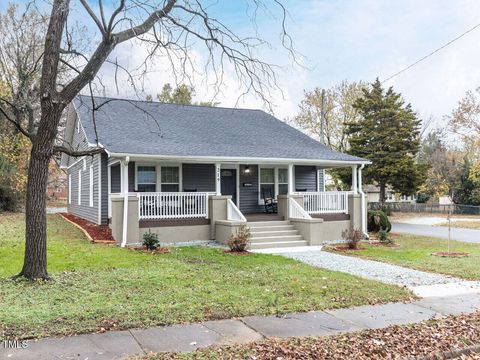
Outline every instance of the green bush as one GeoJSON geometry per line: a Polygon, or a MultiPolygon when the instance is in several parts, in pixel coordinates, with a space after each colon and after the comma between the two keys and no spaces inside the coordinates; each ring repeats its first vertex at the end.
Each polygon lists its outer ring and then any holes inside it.
{"type": "Polygon", "coordinates": [[[143,240],[142,244],[149,250],[155,250],[159,245],[159,241],[158,236],[156,233],[152,233],[149,229],[148,233],[145,233],[143,236],[143,240]]]}
{"type": "Polygon", "coordinates": [[[368,212],[367,227],[369,232],[373,232],[376,233],[383,229],[387,232],[391,232],[391,224],[387,216],[383,211],[379,210],[369,210],[368,212]]]}

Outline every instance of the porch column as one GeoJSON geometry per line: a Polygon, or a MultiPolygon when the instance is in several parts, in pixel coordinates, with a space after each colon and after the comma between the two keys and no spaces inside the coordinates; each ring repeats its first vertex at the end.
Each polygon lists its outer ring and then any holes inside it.
{"type": "Polygon", "coordinates": [[[357,178],[357,165],[353,165],[352,168],[352,190],[354,194],[356,194],[358,193],[357,178]]]}
{"type": "Polygon", "coordinates": [[[122,193],[124,198],[123,209],[123,219],[122,238],[121,247],[125,247],[127,242],[127,238],[128,210],[128,171],[129,157],[127,156],[124,161],[120,161],[121,177],[121,185],[122,193]]]}
{"type": "Polygon", "coordinates": [[[216,195],[219,196],[221,195],[221,165],[220,163],[216,163],[215,166],[215,183],[216,195]]]}
{"type": "Polygon", "coordinates": [[[293,164],[289,164],[288,167],[288,194],[293,194],[294,192],[294,166],[293,164]]]}

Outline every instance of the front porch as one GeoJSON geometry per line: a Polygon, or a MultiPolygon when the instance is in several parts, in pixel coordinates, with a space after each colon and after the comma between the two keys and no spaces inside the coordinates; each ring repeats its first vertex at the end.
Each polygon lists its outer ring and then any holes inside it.
{"type": "Polygon", "coordinates": [[[287,164],[214,164],[186,163],[133,161],[125,160],[110,161],[108,168],[109,216],[114,237],[119,244],[124,246],[139,242],[146,231],[156,232],[162,242],[170,243],[197,240],[215,239],[224,244],[242,223],[253,227],[257,223],[270,222],[288,222],[283,225],[294,225],[302,239],[310,244],[317,241],[312,239],[311,226],[319,230],[320,223],[331,223],[328,228],[336,224],[340,231],[328,230],[333,240],[338,240],[344,227],[363,228],[361,205],[357,206],[351,199],[356,199],[365,207],[365,200],[358,190],[361,183],[361,171],[356,165],[352,165],[352,191],[325,191],[324,172],[327,165],[287,164]],[[264,203],[266,197],[274,199],[278,206],[278,213],[266,214],[264,203]]]}

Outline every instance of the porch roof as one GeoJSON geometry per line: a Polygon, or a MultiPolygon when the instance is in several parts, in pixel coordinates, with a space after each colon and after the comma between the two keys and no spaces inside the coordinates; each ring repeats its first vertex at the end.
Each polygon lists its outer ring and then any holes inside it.
{"type": "Polygon", "coordinates": [[[98,97],[94,98],[96,109],[94,116],[92,110],[92,100],[90,96],[78,96],[73,102],[89,143],[96,143],[96,133],[99,141],[112,156],[123,154],[165,157],[194,158],[268,159],[277,160],[282,159],[352,163],[369,163],[368,160],[331,150],[317,141],[263,111],[257,110],[170,104],[162,103],[98,97]],[[92,120],[95,119],[95,128],[92,120]]]}

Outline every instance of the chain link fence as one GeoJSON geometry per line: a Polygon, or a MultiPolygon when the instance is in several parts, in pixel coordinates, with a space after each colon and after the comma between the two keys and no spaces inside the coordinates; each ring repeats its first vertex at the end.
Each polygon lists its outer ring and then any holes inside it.
{"type": "Polygon", "coordinates": [[[454,204],[446,205],[434,204],[412,203],[388,202],[383,205],[377,202],[369,202],[368,205],[369,209],[376,210],[385,210],[388,212],[394,212],[431,213],[446,214],[450,213],[453,214],[476,215],[480,215],[480,206],[466,205],[454,204]]]}

